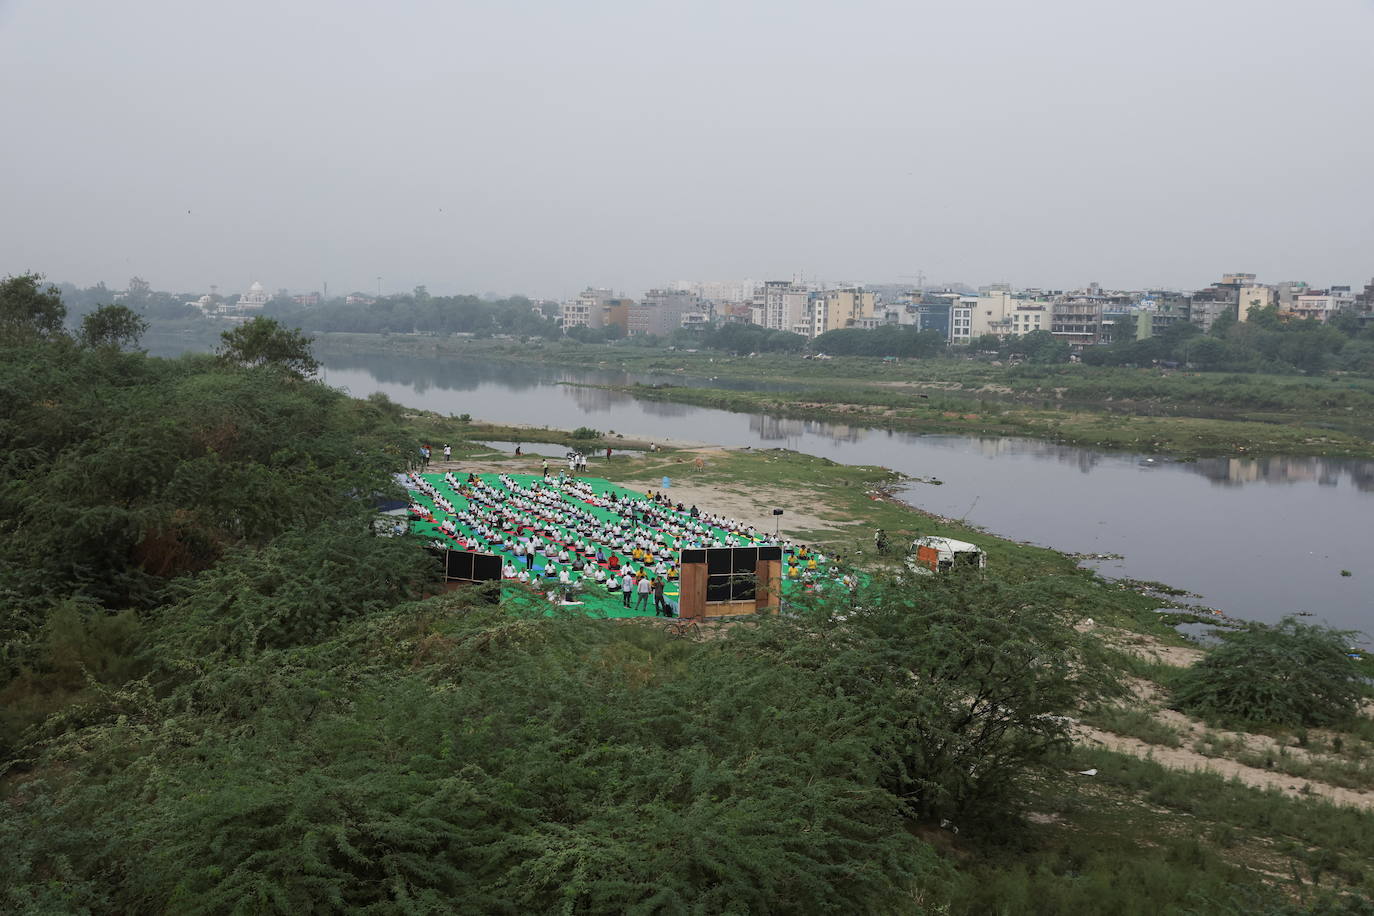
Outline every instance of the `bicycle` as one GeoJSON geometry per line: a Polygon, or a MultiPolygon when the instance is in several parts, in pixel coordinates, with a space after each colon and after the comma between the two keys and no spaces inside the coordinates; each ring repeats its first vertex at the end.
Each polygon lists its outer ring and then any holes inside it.
{"type": "Polygon", "coordinates": [[[670,620],[665,625],[665,631],[669,636],[674,637],[697,639],[701,638],[701,625],[695,618],[679,618],[670,620]]]}

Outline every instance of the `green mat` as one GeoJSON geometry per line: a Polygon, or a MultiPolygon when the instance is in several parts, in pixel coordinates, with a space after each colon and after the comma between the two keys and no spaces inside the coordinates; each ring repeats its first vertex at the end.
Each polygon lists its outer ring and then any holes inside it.
{"type": "MultiPolygon", "coordinates": [[[[458,537],[450,537],[440,527],[440,522],[451,516],[437,507],[433,499],[421,491],[410,490],[411,501],[424,507],[433,520],[412,519],[409,531],[429,542],[439,542],[451,548],[493,553],[520,569],[525,563],[499,544],[473,544],[479,539],[473,529],[454,520],[458,537]]],[[[566,610],[613,618],[654,616],[652,597],[647,601],[647,610],[635,610],[638,594],[631,595],[631,607],[625,608],[620,592],[610,593],[603,584],[583,575],[579,568],[564,564],[579,587],[572,598],[580,604],[566,605],[566,610]]],[[[470,507],[469,501],[439,473],[419,475],[451,503],[456,514],[470,507]]],[[[647,498],[646,494],[619,486],[602,478],[578,477],[577,481],[589,485],[597,498],[613,495],[639,500],[647,498]]],[[[623,516],[607,508],[592,505],[563,493],[562,502],[588,512],[603,522],[620,522],[623,516]]],[[[669,546],[671,560],[676,564],[679,538],[641,521],[634,527],[652,536],[662,533],[669,546]]],[[[545,478],[535,474],[507,474],[507,478],[524,488],[545,478]]],[[[515,590],[532,595],[537,591],[548,592],[549,586],[540,589],[505,579],[503,591],[515,590]]],[[[783,599],[794,596],[805,587],[802,582],[784,577],[783,599]]],[[[668,579],[664,595],[671,606],[676,607],[678,595],[677,579],[668,579]]],[[[486,485],[508,492],[499,474],[476,475],[486,485]]],[[[816,582],[824,583],[835,574],[828,564],[820,566],[814,574],[816,582]]],[[[544,569],[545,559],[537,555],[532,568],[537,571],[544,569]]],[[[723,538],[729,533],[713,526],[711,536],[723,538]]],[[[454,473],[460,487],[465,484],[468,475],[454,473]]],[[[701,521],[674,511],[673,515],[685,521],[701,521]]],[[[710,514],[709,507],[699,507],[702,515],[710,514]]],[[[534,536],[540,544],[548,541],[541,536],[534,536]]],[[[745,543],[749,542],[744,535],[736,535],[745,543]]],[[[640,565],[630,561],[628,565],[638,569],[640,565]]]]}

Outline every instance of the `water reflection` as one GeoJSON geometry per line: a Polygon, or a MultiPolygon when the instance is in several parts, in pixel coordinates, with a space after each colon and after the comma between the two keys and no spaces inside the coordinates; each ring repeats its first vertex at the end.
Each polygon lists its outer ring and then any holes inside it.
{"type": "Polygon", "coordinates": [[[1374,462],[1340,459],[1293,457],[1274,457],[1270,458],[1228,458],[1204,459],[1193,463],[1194,470],[1220,486],[1238,486],[1248,483],[1289,484],[1310,482],[1322,487],[1337,487],[1346,481],[1362,492],[1374,492],[1374,462]]]}

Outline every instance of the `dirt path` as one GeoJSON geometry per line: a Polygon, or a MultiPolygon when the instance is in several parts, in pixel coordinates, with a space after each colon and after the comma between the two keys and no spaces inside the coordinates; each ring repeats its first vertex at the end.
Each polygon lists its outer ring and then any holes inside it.
{"type": "MultiPolygon", "coordinates": [[[[674,482],[667,491],[671,497],[688,505],[694,504],[702,509],[735,518],[762,531],[773,531],[775,523],[772,508],[784,509],[784,515],[779,519],[781,532],[794,535],[798,533],[838,527],[835,522],[814,514],[818,505],[813,493],[752,488],[745,494],[718,486],[700,485],[681,485],[674,482]]],[[[658,489],[661,481],[626,479],[622,485],[639,490],[658,489]]]]}
{"type": "Polygon", "coordinates": [[[1142,758],[1149,758],[1162,765],[1174,769],[1212,772],[1229,779],[1236,779],[1248,786],[1265,789],[1275,789],[1295,798],[1321,797],[1336,804],[1374,811],[1374,792],[1355,790],[1302,779],[1278,772],[1247,766],[1223,757],[1208,757],[1191,750],[1152,744],[1080,724],[1076,730],[1079,743],[1102,746],[1109,750],[1142,758]]]}

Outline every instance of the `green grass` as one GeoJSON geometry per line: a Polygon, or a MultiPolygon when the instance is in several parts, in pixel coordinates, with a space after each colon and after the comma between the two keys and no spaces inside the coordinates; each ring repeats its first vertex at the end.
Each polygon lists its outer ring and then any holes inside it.
{"type": "Polygon", "coordinates": [[[1080,719],[1086,723],[1120,735],[1136,738],[1147,743],[1177,748],[1183,745],[1182,732],[1178,728],[1157,720],[1148,709],[1112,704],[1098,706],[1084,712],[1080,719]]]}

